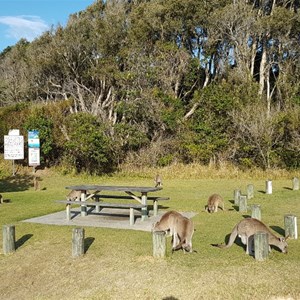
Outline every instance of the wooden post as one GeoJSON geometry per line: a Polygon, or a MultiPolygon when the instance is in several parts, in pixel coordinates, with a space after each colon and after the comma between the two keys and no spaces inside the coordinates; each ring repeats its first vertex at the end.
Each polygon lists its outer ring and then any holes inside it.
{"type": "Polygon", "coordinates": [[[84,254],[84,233],[85,233],[83,228],[74,228],[72,232],[72,256],[74,257],[78,257],[84,254]]]}
{"type": "Polygon", "coordinates": [[[293,179],[293,190],[299,190],[299,178],[295,177],[293,179]]]}
{"type": "Polygon", "coordinates": [[[248,200],[252,199],[254,196],[254,188],[253,184],[248,184],[247,187],[247,196],[248,200]]]}
{"type": "Polygon", "coordinates": [[[296,239],[298,238],[297,225],[297,217],[293,215],[285,215],[284,218],[285,233],[285,237],[288,237],[292,239],[296,239]]]}
{"type": "Polygon", "coordinates": [[[266,183],[266,194],[272,194],[272,181],[271,180],[267,180],[266,183]]]}
{"type": "Polygon", "coordinates": [[[263,261],[267,259],[268,257],[269,252],[268,233],[266,232],[258,232],[254,234],[254,253],[255,259],[259,261],[263,261]]]}
{"type": "Polygon", "coordinates": [[[239,212],[247,212],[247,196],[245,195],[240,195],[239,198],[239,212]]]}
{"type": "Polygon", "coordinates": [[[165,232],[159,231],[155,232],[153,232],[153,255],[155,258],[159,258],[167,256],[166,255],[166,237],[165,232]]]}
{"type": "Polygon", "coordinates": [[[261,220],[261,210],[260,205],[256,204],[255,204],[251,206],[251,218],[255,218],[256,219],[261,220]]]}
{"type": "Polygon", "coordinates": [[[239,199],[241,192],[239,189],[235,189],[234,192],[234,203],[235,205],[239,205],[239,199]]]}
{"type": "Polygon", "coordinates": [[[6,255],[15,252],[15,226],[13,225],[3,225],[3,253],[6,255]]]}

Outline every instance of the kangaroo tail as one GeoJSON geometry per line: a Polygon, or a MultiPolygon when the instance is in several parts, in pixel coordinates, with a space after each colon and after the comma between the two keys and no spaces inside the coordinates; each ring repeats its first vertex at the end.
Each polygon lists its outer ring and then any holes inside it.
{"type": "Polygon", "coordinates": [[[212,246],[220,248],[227,248],[231,247],[235,240],[237,236],[237,224],[233,229],[230,235],[229,240],[227,244],[211,244],[212,246]]]}

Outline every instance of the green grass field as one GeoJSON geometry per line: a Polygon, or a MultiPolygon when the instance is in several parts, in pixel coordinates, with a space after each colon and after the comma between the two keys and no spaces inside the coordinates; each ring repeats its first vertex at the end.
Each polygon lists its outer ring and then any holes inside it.
{"type": "Polygon", "coordinates": [[[193,237],[193,247],[196,253],[188,254],[178,251],[172,254],[170,237],[167,242],[167,258],[157,259],[152,257],[152,235],[148,232],[85,227],[86,249],[85,255],[79,258],[72,258],[72,226],[53,226],[20,222],[26,219],[62,210],[62,206],[53,201],[65,198],[67,191],[64,186],[84,183],[153,186],[153,178],[147,175],[139,177],[121,174],[110,177],[72,177],[50,172],[45,172],[41,175],[40,190],[35,191],[25,175],[10,179],[3,179],[0,184],[1,193],[5,199],[10,199],[9,203],[0,204],[0,219],[1,227],[6,224],[14,224],[16,229],[16,252],[10,255],[3,255],[2,234],[0,242],[0,299],[171,299],[300,299],[300,251],[299,240],[288,240],[289,254],[282,254],[274,248],[265,262],[259,262],[246,254],[239,242],[228,249],[219,249],[210,245],[214,243],[222,243],[236,223],[252,212],[240,213],[232,206],[234,189],[241,189],[242,193],[246,193],[247,184],[254,184],[255,196],[247,204],[261,204],[262,220],[278,235],[284,235],[284,215],[289,213],[300,216],[300,191],[292,191],[292,176],[277,177],[273,179],[273,195],[265,195],[265,182],[269,177],[231,176],[227,179],[210,176],[185,176],[176,176],[176,173],[165,176],[163,190],[158,193],[163,196],[168,196],[172,199],[163,203],[163,210],[193,211],[198,213],[193,219],[196,230],[193,237]],[[209,214],[203,210],[211,193],[218,193],[224,197],[226,211],[209,214]]]}

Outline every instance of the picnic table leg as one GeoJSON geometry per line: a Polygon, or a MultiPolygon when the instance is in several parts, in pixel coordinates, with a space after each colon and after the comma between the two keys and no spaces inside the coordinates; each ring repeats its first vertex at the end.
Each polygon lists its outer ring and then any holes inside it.
{"type": "Polygon", "coordinates": [[[153,201],[153,206],[154,216],[157,216],[158,212],[158,201],[156,200],[153,201]]]}
{"type": "Polygon", "coordinates": [[[130,211],[130,225],[134,225],[134,210],[131,206],[130,211]]]}
{"type": "MultiPolygon", "coordinates": [[[[87,216],[87,206],[85,205],[81,205],[81,216],[87,216]]],[[[86,201],[86,192],[87,191],[83,190],[81,192],[81,200],[82,202],[86,201]]]]}
{"type": "Polygon", "coordinates": [[[69,220],[71,219],[71,215],[70,210],[71,205],[70,204],[66,204],[66,219],[69,220]]]}
{"type": "Polygon", "coordinates": [[[143,221],[148,218],[147,202],[147,193],[142,193],[141,199],[142,203],[142,204],[146,205],[146,206],[142,208],[141,212],[142,214],[142,218],[141,216],[142,221],[143,221]]]}

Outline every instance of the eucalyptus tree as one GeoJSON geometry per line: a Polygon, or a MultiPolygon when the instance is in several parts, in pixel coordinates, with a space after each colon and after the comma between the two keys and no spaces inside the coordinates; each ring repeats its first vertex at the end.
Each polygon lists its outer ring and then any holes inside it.
{"type": "Polygon", "coordinates": [[[30,70],[27,56],[27,50],[29,43],[25,39],[21,39],[16,45],[8,50],[3,52],[0,58],[0,105],[3,106],[10,105],[30,100],[32,84],[27,80],[30,74],[30,70]]]}

